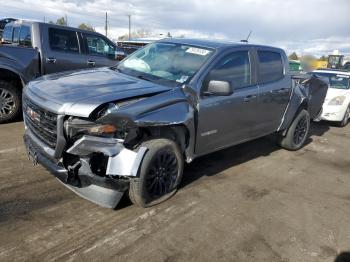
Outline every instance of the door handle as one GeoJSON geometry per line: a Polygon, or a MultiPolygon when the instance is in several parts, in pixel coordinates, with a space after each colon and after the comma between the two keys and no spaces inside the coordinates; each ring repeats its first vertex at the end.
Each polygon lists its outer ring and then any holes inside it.
{"type": "Polygon", "coordinates": [[[56,58],[52,57],[48,57],[47,59],[46,57],[46,62],[48,63],[52,63],[52,64],[56,63],[56,58]]]}
{"type": "Polygon", "coordinates": [[[244,98],[244,102],[249,102],[257,97],[256,95],[249,95],[245,97],[244,98]]]}
{"type": "Polygon", "coordinates": [[[88,66],[94,67],[96,63],[95,62],[95,61],[88,60],[87,63],[88,66]]]}

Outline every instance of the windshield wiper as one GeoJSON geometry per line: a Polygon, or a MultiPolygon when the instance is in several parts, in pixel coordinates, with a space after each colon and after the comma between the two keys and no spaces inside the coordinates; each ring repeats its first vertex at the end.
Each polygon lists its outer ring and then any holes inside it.
{"type": "Polygon", "coordinates": [[[159,80],[158,78],[153,78],[142,75],[137,75],[136,77],[140,79],[152,82],[159,80]]]}

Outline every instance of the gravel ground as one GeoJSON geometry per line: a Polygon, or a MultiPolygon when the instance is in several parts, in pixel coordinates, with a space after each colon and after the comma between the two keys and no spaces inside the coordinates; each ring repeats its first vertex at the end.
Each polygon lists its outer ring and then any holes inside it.
{"type": "Polygon", "coordinates": [[[0,261],[99,261],[103,260],[124,261],[278,261],[334,261],[339,254],[350,250],[350,123],[345,129],[332,126],[327,123],[313,123],[312,135],[307,146],[298,152],[288,152],[276,146],[271,138],[263,138],[199,158],[186,167],[182,187],[173,198],[155,207],[144,209],[132,206],[126,197],[115,210],[105,209],[78,197],[59,182],[40,166],[33,167],[26,157],[22,141],[23,122],[0,125],[0,227],[0,261]]]}

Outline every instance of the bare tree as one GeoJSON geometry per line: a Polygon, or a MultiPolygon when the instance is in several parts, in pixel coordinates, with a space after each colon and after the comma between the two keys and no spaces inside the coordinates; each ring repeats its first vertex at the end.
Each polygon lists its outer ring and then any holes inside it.
{"type": "Polygon", "coordinates": [[[298,57],[296,53],[294,51],[291,55],[290,54],[288,58],[292,60],[298,60],[298,57]]]}
{"type": "Polygon", "coordinates": [[[57,18],[56,24],[58,25],[62,25],[67,26],[67,22],[65,18],[66,17],[62,17],[58,19],[57,18]]]}
{"type": "MultiPolygon", "coordinates": [[[[152,30],[142,28],[135,31],[134,30],[131,34],[131,38],[143,38],[150,37],[155,34],[151,31],[152,30]]],[[[129,39],[129,35],[128,33],[118,37],[118,40],[123,41],[127,40],[129,39]]]]}
{"type": "Polygon", "coordinates": [[[77,27],[80,29],[90,31],[95,32],[95,28],[89,24],[82,23],[77,27]]]}

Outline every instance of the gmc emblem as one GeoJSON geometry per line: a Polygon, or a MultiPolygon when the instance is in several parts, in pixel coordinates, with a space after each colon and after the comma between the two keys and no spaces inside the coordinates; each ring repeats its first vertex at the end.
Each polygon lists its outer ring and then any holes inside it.
{"type": "Polygon", "coordinates": [[[28,106],[26,111],[28,116],[31,120],[35,122],[39,122],[40,124],[40,115],[32,109],[29,107],[28,106]]]}

